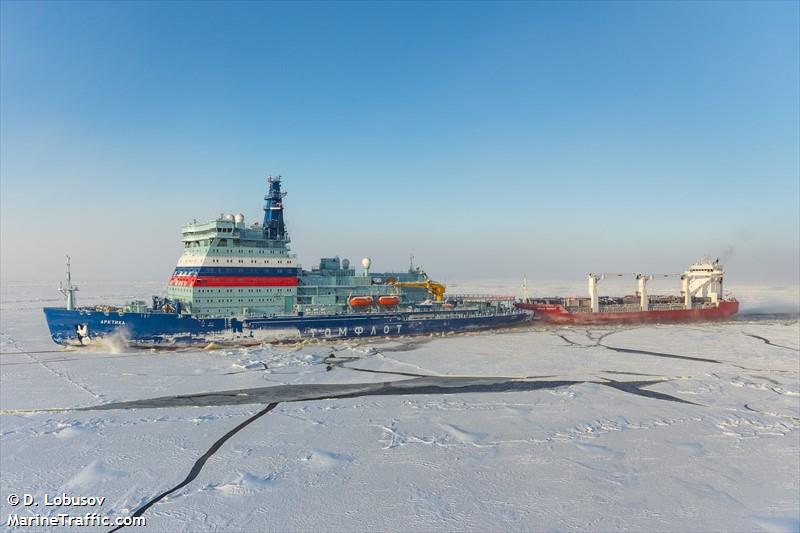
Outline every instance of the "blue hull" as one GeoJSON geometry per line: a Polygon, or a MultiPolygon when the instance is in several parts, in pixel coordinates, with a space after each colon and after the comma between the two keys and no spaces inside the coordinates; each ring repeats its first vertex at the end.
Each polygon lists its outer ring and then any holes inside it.
{"type": "Polygon", "coordinates": [[[164,312],[106,312],[88,309],[43,308],[53,342],[64,345],[86,345],[106,337],[115,336],[132,345],[145,346],[174,347],[209,344],[236,345],[258,344],[264,342],[288,342],[306,339],[332,339],[418,335],[505,327],[520,324],[530,319],[533,314],[517,311],[490,313],[467,310],[348,314],[338,315],[230,318],[203,318],[164,312]]]}

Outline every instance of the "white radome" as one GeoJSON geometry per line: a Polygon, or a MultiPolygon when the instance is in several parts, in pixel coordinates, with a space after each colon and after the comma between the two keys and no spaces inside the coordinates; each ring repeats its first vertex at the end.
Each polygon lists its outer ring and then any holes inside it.
{"type": "Polygon", "coordinates": [[[364,257],[361,262],[362,267],[365,269],[369,269],[371,265],[371,259],[368,257],[364,257]]]}

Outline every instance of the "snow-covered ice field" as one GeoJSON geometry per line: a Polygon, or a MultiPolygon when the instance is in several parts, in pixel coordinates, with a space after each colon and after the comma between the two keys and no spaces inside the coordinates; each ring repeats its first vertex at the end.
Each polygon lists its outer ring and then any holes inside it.
{"type": "MultiPolygon", "coordinates": [[[[592,329],[535,326],[492,333],[203,351],[140,351],[110,346],[89,351],[63,351],[49,341],[41,306],[62,304],[53,286],[5,285],[0,306],[0,508],[4,530],[36,530],[7,527],[9,513],[56,515],[64,509],[9,505],[8,494],[105,496],[103,505],[70,513],[95,511],[107,517],[127,516],[188,478],[188,483],[158,500],[143,513],[148,527],[122,529],[152,531],[503,531],[516,530],[800,531],[800,335],[797,288],[733,287],[742,304],[742,317],[721,323],[592,329]]],[[[83,284],[78,295],[82,304],[143,298],[162,291],[162,283],[83,284]]],[[[518,282],[450,283],[453,292],[519,293],[518,282]]],[[[563,294],[572,287],[554,284],[542,293],[563,294]]]]}

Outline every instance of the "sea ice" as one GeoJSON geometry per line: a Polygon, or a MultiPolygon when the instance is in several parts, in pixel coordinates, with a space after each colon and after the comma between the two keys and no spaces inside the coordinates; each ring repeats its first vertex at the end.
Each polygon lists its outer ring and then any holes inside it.
{"type": "MultiPolygon", "coordinates": [[[[21,509],[7,504],[7,494],[57,495],[66,492],[107,498],[95,511],[111,516],[130,515],[158,495],[180,484],[203,454],[210,454],[191,482],[155,503],[144,514],[152,531],[353,530],[729,530],[800,531],[800,328],[796,315],[770,315],[769,297],[758,302],[758,315],[717,323],[594,328],[533,326],[504,331],[445,336],[204,351],[64,350],[50,343],[40,308],[53,290],[43,286],[5,286],[2,293],[0,335],[0,510],[3,520],[21,509]],[[237,431],[231,431],[266,407],[251,396],[266,387],[283,387],[276,406],[237,431]],[[126,402],[189,395],[186,405],[154,407],[126,402]],[[239,391],[231,396],[214,396],[218,391],[239,391]],[[120,403],[119,409],[94,410],[120,403]]],[[[83,284],[83,302],[144,298],[156,288],[148,284],[83,284]]],[[[492,283],[494,292],[518,292],[512,284],[492,283]]],[[[475,284],[462,284],[463,293],[483,289],[475,284]]],[[[796,288],[786,289],[784,303],[796,297],[796,288]]]]}

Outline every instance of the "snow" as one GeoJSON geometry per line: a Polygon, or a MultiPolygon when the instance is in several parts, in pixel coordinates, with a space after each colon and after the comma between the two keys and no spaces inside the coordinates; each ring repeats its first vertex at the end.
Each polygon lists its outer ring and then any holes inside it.
{"type": "MultiPolygon", "coordinates": [[[[797,287],[734,287],[744,310],[739,319],[720,323],[609,328],[547,327],[540,325],[500,332],[215,350],[151,351],[103,348],[69,352],[50,343],[40,307],[62,302],[50,285],[4,285],[0,307],[0,515],[5,526],[9,512],[56,514],[64,509],[10,507],[7,494],[105,496],[102,506],[77,509],[74,514],[96,511],[108,517],[127,516],[186,479],[196,462],[230,431],[264,409],[264,386],[278,405],[233,434],[210,454],[195,478],[145,511],[149,531],[360,530],[442,531],[447,530],[719,530],[800,531],[800,325],[797,318],[797,287]],[[191,395],[176,406],[176,395],[191,395]]],[[[81,285],[80,303],[149,298],[162,284],[89,283],[81,285]]],[[[519,293],[519,281],[450,284],[453,292],[519,293]]],[[[528,284],[542,294],[565,294],[567,284],[528,284]]]]}

